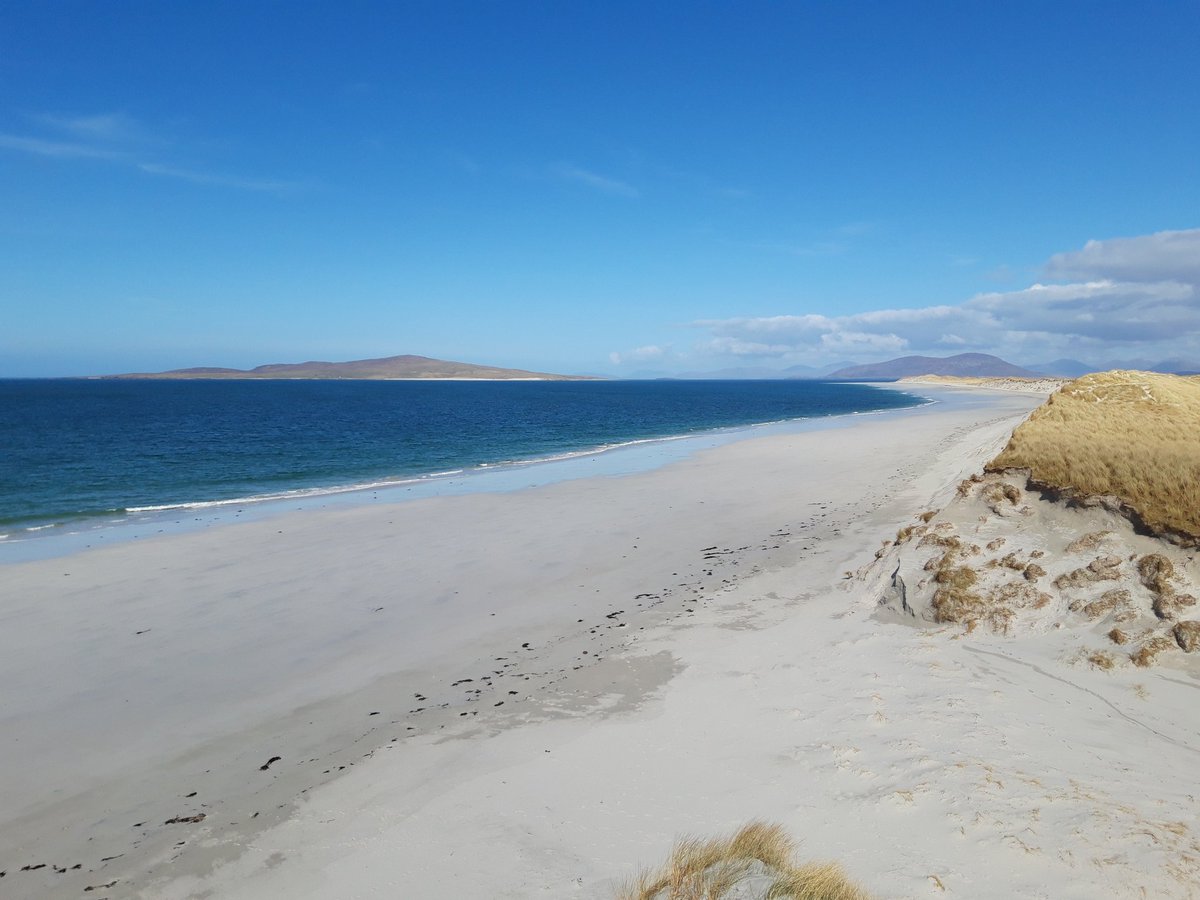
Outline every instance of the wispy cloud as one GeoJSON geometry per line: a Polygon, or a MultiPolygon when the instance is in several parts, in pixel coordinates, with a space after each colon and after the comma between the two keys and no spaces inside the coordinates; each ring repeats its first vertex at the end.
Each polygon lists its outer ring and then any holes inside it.
{"type": "Polygon", "coordinates": [[[197,184],[236,188],[243,190],[276,193],[292,192],[300,187],[299,183],[286,181],[246,178],[178,168],[151,163],[138,163],[137,168],[148,174],[184,180],[197,184]]]}
{"type": "Polygon", "coordinates": [[[450,151],[448,156],[452,163],[464,172],[472,176],[477,176],[482,173],[483,168],[477,160],[467,154],[456,151],[450,151]]]}
{"type": "Polygon", "coordinates": [[[118,161],[128,159],[127,154],[110,148],[98,147],[83,143],[62,141],[8,134],[0,134],[0,148],[46,157],[60,159],[98,159],[118,161]]]}
{"type": "Polygon", "coordinates": [[[868,221],[857,221],[844,224],[835,228],[834,233],[840,236],[849,238],[866,236],[876,231],[878,227],[877,223],[868,221]]]}
{"type": "Polygon", "coordinates": [[[746,189],[731,187],[720,187],[715,189],[717,195],[724,198],[738,200],[746,199],[752,196],[752,192],[746,189]]]}
{"type": "Polygon", "coordinates": [[[33,117],[34,121],[57,131],[63,132],[82,140],[109,142],[129,142],[148,138],[148,132],[138,121],[123,113],[112,113],[85,115],[67,115],[44,113],[33,117]]]}
{"type": "Polygon", "coordinates": [[[551,175],[559,179],[574,182],[602,192],[633,198],[641,197],[637,188],[623,181],[596,173],[572,164],[564,163],[557,163],[550,167],[551,175]]]}
{"type": "Polygon", "coordinates": [[[148,175],[181,179],[195,184],[282,195],[302,186],[294,181],[237,176],[160,162],[153,159],[167,142],[155,137],[151,129],[124,113],[106,113],[87,115],[67,115],[44,113],[28,117],[53,137],[0,133],[0,149],[62,161],[99,160],[122,166],[130,166],[148,175]]]}
{"type": "Polygon", "coordinates": [[[727,200],[744,200],[754,196],[753,192],[729,180],[718,180],[706,174],[669,165],[652,164],[647,167],[648,174],[674,182],[693,191],[727,200]]]}

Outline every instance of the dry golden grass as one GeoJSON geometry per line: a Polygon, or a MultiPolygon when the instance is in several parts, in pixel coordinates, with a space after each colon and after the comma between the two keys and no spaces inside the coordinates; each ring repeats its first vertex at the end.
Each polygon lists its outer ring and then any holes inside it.
{"type": "Polygon", "coordinates": [[[966,625],[966,632],[971,633],[981,624],[986,624],[997,634],[1007,634],[1018,609],[1031,607],[1040,609],[1049,604],[1052,598],[1026,583],[1006,584],[981,594],[977,591],[978,573],[968,565],[961,565],[957,551],[951,550],[937,561],[933,580],[937,586],[930,601],[934,622],[966,625]]]}
{"type": "Polygon", "coordinates": [[[1174,565],[1169,558],[1157,553],[1145,554],[1138,560],[1137,569],[1142,584],[1156,594],[1170,593],[1174,591],[1171,580],[1175,575],[1174,565]]]}
{"type": "Polygon", "coordinates": [[[1148,667],[1154,664],[1158,655],[1177,647],[1177,642],[1172,638],[1165,635],[1155,635],[1147,640],[1140,649],[1131,655],[1131,659],[1138,667],[1148,667]]]}
{"type": "Polygon", "coordinates": [[[1080,601],[1070,604],[1069,609],[1073,611],[1081,611],[1088,619],[1095,620],[1107,615],[1115,609],[1127,606],[1131,600],[1131,592],[1124,589],[1113,589],[1106,592],[1098,599],[1085,603],[1080,601]]]}
{"type": "Polygon", "coordinates": [[[1176,620],[1184,610],[1196,605],[1196,598],[1189,594],[1177,594],[1172,592],[1159,595],[1155,597],[1152,606],[1153,611],[1158,618],[1166,620],[1176,620]]]}
{"type": "Polygon", "coordinates": [[[993,473],[1015,468],[1029,471],[1031,484],[1077,497],[1113,496],[1152,532],[1172,535],[1194,545],[1200,540],[1200,376],[1186,377],[1120,370],[1089,375],[1064,385],[1016,429],[1006,449],[986,467],[993,473]]]}
{"type": "Polygon", "coordinates": [[[1040,578],[1046,575],[1046,570],[1036,563],[1031,562],[1023,570],[1023,577],[1028,581],[1035,582],[1040,578]]]}
{"type": "Polygon", "coordinates": [[[964,623],[973,619],[977,619],[986,614],[987,606],[985,599],[972,590],[978,580],[978,574],[968,566],[957,564],[953,552],[943,555],[933,579],[938,586],[931,601],[935,621],[941,623],[964,623]]]}
{"type": "Polygon", "coordinates": [[[934,546],[941,547],[953,550],[957,550],[963,547],[961,539],[952,534],[948,535],[936,532],[930,532],[922,536],[918,544],[919,547],[930,546],[934,546]]]}
{"type": "MultiPolygon", "coordinates": [[[[1037,580],[1047,574],[1041,566],[1023,559],[1016,553],[1009,553],[1001,558],[993,558],[975,566],[966,560],[981,553],[978,545],[965,543],[956,535],[931,532],[920,539],[919,544],[944,548],[942,554],[929,558],[924,565],[924,571],[932,573],[933,592],[929,602],[934,622],[965,625],[968,634],[984,623],[998,634],[1007,634],[1020,610],[1045,608],[1053,602],[1053,596],[1037,589],[1037,580]],[[1021,580],[1012,580],[1018,573],[1021,580]]],[[[992,542],[988,547],[995,552],[1003,545],[992,542]]],[[[1033,551],[1030,556],[1042,556],[1041,551],[1033,551]]],[[[1095,577],[1095,573],[1085,570],[1089,576],[1095,577]]]]}
{"type": "Polygon", "coordinates": [[[960,482],[956,489],[957,496],[966,498],[977,485],[982,482],[982,477],[976,473],[960,482]]]}
{"type": "Polygon", "coordinates": [[[1121,576],[1119,568],[1121,560],[1113,556],[1097,557],[1085,568],[1080,568],[1058,576],[1053,583],[1058,590],[1087,587],[1100,581],[1109,580],[1119,580],[1121,576]]]}
{"type": "Polygon", "coordinates": [[[1000,565],[1016,571],[1023,571],[1026,566],[1026,562],[1020,559],[1016,552],[1010,552],[998,561],[1000,565]]]}
{"type": "Polygon", "coordinates": [[[1161,619],[1172,620],[1177,618],[1182,610],[1195,606],[1197,601],[1192,595],[1178,593],[1173,583],[1176,573],[1173,563],[1162,554],[1152,553],[1144,556],[1136,563],[1140,581],[1153,595],[1153,612],[1161,619]]]}
{"type": "Polygon", "coordinates": [[[1190,654],[1200,648],[1200,622],[1194,621],[1184,621],[1178,623],[1174,626],[1173,633],[1179,647],[1190,654]]]}
{"type": "Polygon", "coordinates": [[[1006,482],[991,482],[986,484],[980,493],[981,498],[996,511],[1006,502],[1014,507],[1021,502],[1022,493],[1019,488],[1006,482]]]}
{"type": "Polygon", "coordinates": [[[759,895],[764,900],[872,900],[868,894],[849,880],[838,865],[831,863],[795,865],[792,860],[793,845],[781,826],[754,821],[729,838],[708,840],[684,839],[676,844],[666,864],[659,869],[644,872],[617,893],[618,900],[719,900],[752,875],[765,885],[759,895]]]}
{"type": "Polygon", "coordinates": [[[798,866],[783,874],[768,891],[765,900],[869,900],[869,896],[864,890],[850,882],[840,866],[835,863],[815,863],[798,866]]]}
{"type": "Polygon", "coordinates": [[[1108,530],[1091,532],[1084,535],[1072,542],[1065,548],[1064,552],[1070,554],[1096,549],[1102,542],[1113,535],[1113,532],[1108,530]]]}

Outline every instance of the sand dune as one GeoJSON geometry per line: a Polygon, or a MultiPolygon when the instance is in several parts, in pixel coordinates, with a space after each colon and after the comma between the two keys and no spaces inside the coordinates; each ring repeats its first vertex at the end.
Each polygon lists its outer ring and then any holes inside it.
{"type": "Polygon", "coordinates": [[[1114,371],[1085,376],[1064,386],[1016,430],[1006,449],[988,466],[989,471],[1025,470],[1035,486],[1074,500],[1106,498],[1144,528],[1192,546],[1200,545],[1200,376],[1185,377],[1146,372],[1114,371]]]}
{"type": "MultiPolygon", "coordinates": [[[[1165,652],[1159,666],[1098,668],[1078,654],[1086,627],[1025,627],[1021,638],[922,619],[878,605],[891,594],[895,559],[926,536],[880,547],[907,524],[977,542],[969,529],[1016,525],[1028,494],[972,523],[985,481],[957,500],[956,487],[996,455],[1039,397],[931,388],[944,402],[913,411],[847,418],[814,430],[746,439],[643,474],[577,480],[509,493],[314,509],[4,567],[0,724],[6,741],[0,810],[0,868],[6,897],[186,898],[551,897],[610,898],[642,868],[666,860],[678,836],[730,833],[754,818],[777,822],[795,839],[797,860],[833,860],[875,897],[1196,897],[1198,728],[1194,685],[1165,652]]],[[[1105,548],[1066,552],[1038,583],[1084,568],[1105,548]]]]}

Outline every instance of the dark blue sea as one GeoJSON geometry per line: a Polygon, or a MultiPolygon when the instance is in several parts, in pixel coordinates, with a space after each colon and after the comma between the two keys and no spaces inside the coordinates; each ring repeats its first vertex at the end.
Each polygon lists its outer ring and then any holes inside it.
{"type": "Polygon", "coordinates": [[[910,394],[862,385],[799,381],[609,381],[581,382],[238,381],[0,380],[0,533],[13,538],[44,527],[180,508],[197,508],[324,493],[456,474],[484,467],[520,465],[643,442],[764,423],[906,407],[924,402],[910,394]]]}

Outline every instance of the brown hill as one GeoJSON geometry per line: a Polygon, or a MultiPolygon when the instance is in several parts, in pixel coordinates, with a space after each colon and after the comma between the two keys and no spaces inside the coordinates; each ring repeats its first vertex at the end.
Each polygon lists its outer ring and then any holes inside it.
{"type": "Polygon", "coordinates": [[[419,380],[588,380],[587,376],[562,375],[477,365],[413,355],[400,355],[391,357],[340,362],[313,361],[291,364],[267,364],[247,370],[211,367],[195,367],[155,373],[134,373],[107,377],[139,379],[300,379],[419,380]]]}
{"type": "Polygon", "coordinates": [[[1013,377],[1037,377],[1037,373],[1021,368],[995,356],[978,353],[966,353],[944,358],[917,356],[910,356],[879,363],[847,367],[836,371],[826,377],[832,379],[889,379],[925,375],[1013,377]]]}

